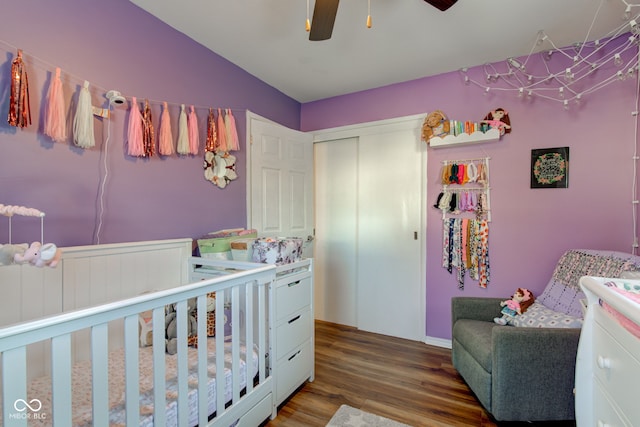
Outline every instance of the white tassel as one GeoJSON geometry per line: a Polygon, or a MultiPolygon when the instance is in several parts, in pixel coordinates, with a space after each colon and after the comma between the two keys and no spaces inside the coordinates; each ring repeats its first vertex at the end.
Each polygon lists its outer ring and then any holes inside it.
{"type": "Polygon", "coordinates": [[[188,128],[187,115],[185,111],[185,105],[182,103],[179,118],[179,123],[177,147],[177,153],[181,155],[187,155],[190,153],[190,149],[188,133],[188,128]]]}
{"type": "Polygon", "coordinates": [[[90,148],[95,146],[93,108],[92,106],[91,95],[88,89],[90,83],[85,80],[83,87],[79,94],[77,107],[73,125],[73,138],[75,145],[84,148],[90,148]]]}

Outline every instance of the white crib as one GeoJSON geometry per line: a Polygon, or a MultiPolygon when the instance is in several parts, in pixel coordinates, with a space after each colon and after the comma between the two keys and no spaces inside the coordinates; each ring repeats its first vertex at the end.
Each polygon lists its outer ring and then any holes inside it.
{"type": "Polygon", "coordinates": [[[27,265],[0,266],[0,289],[2,312],[0,338],[2,389],[2,426],[143,425],[255,426],[270,416],[275,417],[274,381],[268,355],[272,354],[273,286],[276,266],[190,257],[191,239],[63,248],[62,260],[56,269],[40,269],[27,265]],[[165,306],[177,304],[178,346],[174,357],[165,353],[165,306]],[[187,305],[195,300],[197,306],[197,349],[187,343],[187,305]],[[151,347],[140,347],[140,313],[152,312],[153,327],[151,347]],[[216,294],[215,309],[215,337],[207,337],[207,293],[216,294]],[[208,272],[206,281],[195,279],[204,267],[208,272]]]}

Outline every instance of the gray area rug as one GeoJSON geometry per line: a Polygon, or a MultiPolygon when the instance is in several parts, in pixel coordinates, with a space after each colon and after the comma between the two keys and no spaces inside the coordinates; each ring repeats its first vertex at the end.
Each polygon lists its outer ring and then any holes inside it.
{"type": "Polygon", "coordinates": [[[404,427],[410,427],[408,425],[385,418],[380,416],[365,412],[347,405],[342,405],[333,416],[327,425],[327,427],[404,427]]]}

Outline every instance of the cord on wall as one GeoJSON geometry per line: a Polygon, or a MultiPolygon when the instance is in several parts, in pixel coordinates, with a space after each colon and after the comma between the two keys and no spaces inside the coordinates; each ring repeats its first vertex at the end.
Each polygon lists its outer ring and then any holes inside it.
{"type": "MultiPolygon", "coordinates": [[[[639,158],[638,153],[638,112],[640,109],[640,76],[636,76],[636,100],[635,111],[631,113],[634,118],[634,147],[633,162],[632,201],[631,205],[632,207],[632,221],[633,233],[632,254],[637,255],[638,249],[638,237],[637,216],[638,204],[637,183],[638,175],[637,166],[639,158]]],[[[638,50],[640,55],[640,47],[639,45],[638,50]]]]}
{"type": "MultiPolygon", "coordinates": [[[[110,113],[107,118],[107,136],[104,145],[103,165],[104,173],[101,184],[99,188],[98,201],[99,205],[98,220],[94,240],[94,244],[100,244],[100,237],[105,209],[104,198],[106,185],[109,173],[108,166],[108,145],[110,140],[111,128],[111,124],[110,113]]],[[[109,109],[111,106],[111,101],[109,104],[109,109]]]]}

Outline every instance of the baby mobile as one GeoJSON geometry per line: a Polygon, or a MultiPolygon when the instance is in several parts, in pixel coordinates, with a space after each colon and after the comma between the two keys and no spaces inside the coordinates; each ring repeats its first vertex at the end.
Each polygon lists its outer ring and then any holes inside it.
{"type": "MultiPolygon", "coordinates": [[[[162,110],[158,132],[155,132],[150,102],[147,98],[141,104],[133,95],[130,99],[130,112],[126,135],[127,152],[129,156],[151,158],[157,154],[166,157],[176,154],[180,156],[198,156],[200,149],[200,139],[196,107],[191,104],[188,109],[184,104],[180,104],[177,137],[174,141],[168,102],[161,102],[162,110]]],[[[90,83],[85,80],[78,94],[76,110],[73,116],[71,135],[67,132],[64,94],[61,78],[61,69],[57,66],[51,76],[43,118],[43,133],[55,142],[64,142],[70,136],[74,145],[81,148],[91,148],[95,146],[94,123],[94,116],[109,117],[110,111],[93,106],[89,89],[90,83]]],[[[217,108],[217,118],[214,108],[209,108],[207,120],[207,131],[204,155],[204,178],[219,188],[224,188],[238,176],[235,170],[236,158],[231,152],[240,150],[240,146],[234,117],[231,109],[217,108]]],[[[18,48],[16,58],[12,61],[11,74],[10,103],[8,117],[8,125],[24,128],[31,124],[31,115],[27,72],[22,50],[18,48]]],[[[123,98],[116,103],[121,104],[127,101],[123,98]]]]}

